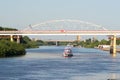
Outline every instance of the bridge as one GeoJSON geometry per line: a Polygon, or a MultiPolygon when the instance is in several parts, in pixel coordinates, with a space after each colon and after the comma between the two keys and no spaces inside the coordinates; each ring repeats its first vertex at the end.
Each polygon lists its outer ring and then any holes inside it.
{"type": "Polygon", "coordinates": [[[120,35],[120,30],[113,30],[115,31],[109,30],[104,30],[106,31],[102,30],[66,30],[68,31],[62,30],[43,30],[45,31],[38,30],[30,31],[32,30],[28,30],[24,31],[20,30],[18,31],[0,31],[0,35],[120,35]]]}
{"type": "Polygon", "coordinates": [[[109,36],[107,35],[111,36],[111,50],[110,50],[115,56],[116,50],[116,36],[119,35],[120,35],[120,30],[109,30],[104,27],[103,27],[100,25],[95,24],[79,20],[73,20],[68,19],[64,20],[54,20],[38,23],[40,24],[30,25],[26,28],[22,30],[14,31],[0,31],[0,35],[11,35],[10,37],[12,42],[13,40],[13,35],[17,35],[18,36],[17,38],[17,42],[20,42],[20,35],[76,35],[77,37],[78,42],[80,39],[80,35],[104,35],[109,36]]]}

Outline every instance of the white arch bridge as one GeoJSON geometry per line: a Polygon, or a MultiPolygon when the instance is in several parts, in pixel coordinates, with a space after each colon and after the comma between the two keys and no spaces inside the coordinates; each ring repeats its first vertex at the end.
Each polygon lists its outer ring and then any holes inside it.
{"type": "MultiPolygon", "coordinates": [[[[83,21],[77,20],[73,20],[68,19],[64,20],[54,20],[48,21],[33,25],[30,25],[26,28],[22,30],[14,31],[0,31],[0,35],[11,35],[11,41],[13,40],[12,37],[12,35],[110,35],[111,37],[111,34],[113,38],[111,40],[111,46],[113,50],[113,53],[116,53],[116,35],[120,35],[120,30],[109,30],[105,28],[100,25],[95,24],[83,21]]],[[[19,37],[18,38],[19,40],[19,37]]]]}
{"type": "Polygon", "coordinates": [[[15,34],[16,35],[120,35],[120,30],[109,30],[104,27],[103,26],[91,23],[79,20],[73,20],[68,19],[64,20],[54,20],[38,23],[40,24],[30,25],[24,29],[23,30],[13,31],[0,31],[0,35],[11,35],[9,34],[13,35],[15,34]]]}

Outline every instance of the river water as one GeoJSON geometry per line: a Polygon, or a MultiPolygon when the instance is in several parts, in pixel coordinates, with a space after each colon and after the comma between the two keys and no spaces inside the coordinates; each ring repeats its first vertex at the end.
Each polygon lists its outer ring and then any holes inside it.
{"type": "Polygon", "coordinates": [[[64,46],[41,46],[40,48],[32,49],[26,49],[27,53],[25,56],[8,58],[0,58],[0,80],[120,80],[120,55],[118,54],[117,53],[117,57],[113,57],[107,52],[96,49],[84,48],[72,48],[72,53],[73,51],[74,56],[70,58],[66,58],[62,56],[63,50],[64,50],[64,46]]]}

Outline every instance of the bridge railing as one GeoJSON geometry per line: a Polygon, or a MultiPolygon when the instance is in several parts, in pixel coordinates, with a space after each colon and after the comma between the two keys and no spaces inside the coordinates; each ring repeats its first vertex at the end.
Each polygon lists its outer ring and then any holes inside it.
{"type": "Polygon", "coordinates": [[[72,30],[74,31],[71,30],[67,31],[69,30],[64,31],[66,30],[40,30],[42,31],[38,30],[30,31],[32,30],[28,31],[30,30],[26,31],[23,31],[21,30],[19,31],[0,31],[0,35],[10,35],[11,34],[16,35],[14,34],[19,35],[26,35],[24,34],[29,35],[120,35],[120,30],[113,30],[115,31],[109,30],[104,30],[106,31],[100,30],[81,30],[83,31],[77,30],[72,30]]]}

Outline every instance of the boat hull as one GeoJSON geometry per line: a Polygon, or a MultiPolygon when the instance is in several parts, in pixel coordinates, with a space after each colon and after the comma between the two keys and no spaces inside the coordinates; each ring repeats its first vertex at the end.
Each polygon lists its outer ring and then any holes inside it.
{"type": "Polygon", "coordinates": [[[74,55],[72,54],[65,54],[62,56],[67,57],[72,57],[74,55]]]}

